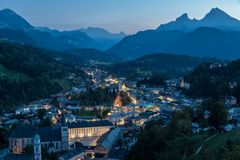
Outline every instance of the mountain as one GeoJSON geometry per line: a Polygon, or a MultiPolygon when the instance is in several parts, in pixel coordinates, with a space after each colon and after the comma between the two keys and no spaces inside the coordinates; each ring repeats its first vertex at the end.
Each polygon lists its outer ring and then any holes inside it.
{"type": "Polygon", "coordinates": [[[100,28],[96,28],[90,27],[86,29],[82,29],[70,31],[61,31],[50,29],[47,27],[34,27],[23,18],[19,15],[13,11],[9,9],[5,9],[0,11],[0,25],[1,33],[0,38],[2,39],[20,43],[22,44],[26,44],[40,47],[52,50],[61,51],[76,49],[87,48],[91,48],[101,50],[105,50],[114,45],[124,38],[127,35],[123,32],[119,33],[111,33],[104,29],[100,28]]]}
{"type": "Polygon", "coordinates": [[[37,30],[32,30],[27,33],[38,43],[38,45],[41,47],[53,50],[60,51],[64,51],[74,49],[85,48],[89,48],[102,49],[101,45],[99,44],[94,40],[85,34],[85,33],[77,31],[73,32],[70,31],[58,32],[58,34],[54,35],[48,32],[45,32],[37,30]]]}
{"type": "Polygon", "coordinates": [[[206,62],[221,62],[220,60],[211,58],[200,58],[192,57],[184,55],[164,54],[165,53],[155,53],[157,54],[152,54],[143,56],[135,60],[118,63],[112,65],[107,68],[110,72],[116,75],[120,76],[124,76],[128,78],[131,78],[144,77],[147,75],[157,74],[167,76],[167,77],[182,76],[186,74],[186,73],[190,73],[195,67],[201,63],[206,62]]]}
{"type": "Polygon", "coordinates": [[[34,39],[23,31],[19,30],[14,30],[6,28],[2,28],[1,30],[0,28],[0,39],[3,40],[13,41],[21,44],[28,44],[33,46],[37,46],[37,44],[34,39]]]}
{"type": "Polygon", "coordinates": [[[185,34],[184,32],[180,31],[164,31],[149,30],[145,31],[139,32],[137,34],[125,37],[124,39],[114,46],[109,49],[108,52],[116,55],[123,58],[128,59],[134,59],[137,57],[144,56],[142,55],[153,53],[159,53],[157,52],[164,53],[170,53],[170,50],[173,44],[185,34]]]}
{"type": "Polygon", "coordinates": [[[0,11],[0,28],[7,28],[17,30],[17,29],[20,30],[26,30],[33,29],[33,26],[32,26],[24,19],[13,11],[9,9],[4,9],[0,11]]]}
{"type": "Polygon", "coordinates": [[[88,48],[103,49],[103,48],[98,42],[91,38],[85,33],[80,31],[66,31],[62,32],[55,30],[54,29],[55,32],[45,29],[45,30],[38,29],[37,27],[34,27],[30,24],[23,18],[16,13],[9,9],[5,9],[0,11],[0,29],[8,29],[8,31],[4,30],[4,34],[1,34],[1,39],[9,40],[15,42],[31,45],[34,43],[34,46],[42,47],[48,49],[52,50],[63,51],[71,49],[88,48]],[[18,36],[13,36],[17,31],[19,36],[21,33],[24,37],[18,36]],[[32,42],[26,41],[27,37],[29,38],[27,39],[32,39],[32,42]]]}
{"type": "Polygon", "coordinates": [[[236,31],[223,31],[213,28],[208,28],[202,27],[204,28],[199,28],[197,29],[193,32],[188,33],[184,36],[174,45],[172,49],[173,53],[182,54],[186,54],[194,56],[204,57],[215,57],[223,59],[235,59],[240,57],[240,48],[239,44],[240,40],[240,32],[236,31]]]}
{"type": "Polygon", "coordinates": [[[81,71],[77,70],[69,65],[65,65],[55,60],[48,55],[52,55],[52,52],[46,50],[34,48],[29,46],[16,44],[2,41],[0,44],[0,99],[1,107],[6,106],[12,106],[28,102],[36,99],[43,98],[52,94],[71,87],[75,83],[68,78],[69,76],[75,74],[82,81],[81,77],[84,78],[85,74],[81,71]]]}
{"type": "Polygon", "coordinates": [[[90,27],[89,27],[85,29],[78,29],[81,31],[85,33],[89,36],[96,39],[104,39],[102,38],[109,39],[121,39],[125,37],[126,36],[127,36],[124,32],[116,33],[111,33],[108,31],[102,28],[90,27]]]}
{"type": "Polygon", "coordinates": [[[224,59],[232,59],[240,57],[240,44],[239,46],[240,38],[240,32],[236,31],[224,31],[213,28],[202,27],[197,29],[192,32],[188,32],[173,30],[166,31],[160,30],[151,30],[140,32],[134,35],[126,37],[119,43],[108,50],[108,52],[112,53],[118,56],[123,58],[128,59],[139,57],[143,55],[148,54],[160,52],[166,53],[183,54],[192,56],[203,57],[214,57],[224,59]]]}
{"type": "MultiPolygon", "coordinates": [[[[81,29],[70,31],[65,31],[61,32],[57,30],[48,28],[49,27],[34,27],[38,30],[52,34],[54,36],[68,36],[77,38],[82,36],[77,35],[79,34],[84,34],[91,38],[91,39],[95,41],[95,47],[87,47],[89,48],[93,48],[103,50],[105,50],[116,44],[122,40],[123,38],[127,36],[124,32],[116,33],[112,33],[102,28],[99,28],[89,27],[85,29],[81,29]]],[[[92,46],[94,46],[93,44],[92,46]]],[[[87,48],[86,46],[85,48],[87,48]]]]}
{"type": "Polygon", "coordinates": [[[188,31],[186,32],[192,31],[200,27],[207,27],[216,28],[221,30],[230,31],[240,31],[240,21],[230,16],[219,8],[213,8],[206,16],[199,20],[195,19],[189,19],[188,15],[186,13],[181,16],[174,21],[170,22],[169,23],[160,25],[160,27],[158,27],[158,30],[175,30],[188,31]]]}
{"type": "Polygon", "coordinates": [[[116,44],[120,41],[125,37],[127,36],[124,32],[116,33],[111,33],[108,31],[102,28],[98,28],[90,27],[89,28],[83,29],[79,29],[79,31],[86,33],[88,36],[95,40],[105,48],[103,49],[108,49],[110,47],[116,44]]]}
{"type": "Polygon", "coordinates": [[[162,25],[155,30],[148,30],[140,32],[136,34],[125,37],[123,40],[109,49],[108,48],[108,52],[112,53],[120,57],[127,59],[132,59],[148,54],[161,52],[166,53],[183,54],[192,56],[203,57],[215,57],[225,59],[232,59],[240,57],[240,21],[230,16],[226,13],[218,8],[213,8],[205,17],[199,20],[195,19],[190,19],[186,13],[181,16],[174,21],[162,25]]]}
{"type": "Polygon", "coordinates": [[[188,15],[189,14],[185,13],[179,17],[174,21],[170,22],[169,23],[160,25],[160,28],[159,26],[158,30],[169,31],[174,30],[187,31],[191,31],[195,29],[197,25],[198,21],[199,20],[193,19],[189,19],[188,15]]]}

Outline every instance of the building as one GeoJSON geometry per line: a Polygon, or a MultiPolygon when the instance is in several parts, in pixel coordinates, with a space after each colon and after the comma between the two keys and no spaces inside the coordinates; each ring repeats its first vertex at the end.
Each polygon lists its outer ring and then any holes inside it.
{"type": "Polygon", "coordinates": [[[66,114],[65,117],[64,117],[66,122],[68,122],[72,123],[76,121],[76,116],[72,114],[66,114]]]}
{"type": "MultiPolygon", "coordinates": [[[[100,137],[111,129],[112,123],[106,120],[99,121],[83,121],[65,124],[61,126],[53,127],[54,128],[49,127],[35,128],[34,126],[26,125],[21,126],[17,126],[11,134],[9,141],[9,149],[11,153],[16,154],[21,154],[26,146],[33,145],[35,149],[40,148],[39,146],[35,148],[35,146],[40,144],[37,142],[40,142],[41,147],[45,149],[49,152],[55,152],[69,150],[71,145],[77,142],[80,142],[87,146],[92,140],[97,141],[100,137]],[[36,138],[39,138],[39,141],[35,141],[36,138]],[[38,133],[38,136],[35,134],[38,133]]],[[[71,148],[72,150],[76,148],[71,148]]]]}
{"type": "Polygon", "coordinates": [[[174,114],[174,110],[167,108],[162,108],[160,111],[160,117],[164,119],[171,119],[172,115],[174,114]]]}
{"type": "Polygon", "coordinates": [[[103,154],[107,154],[113,146],[121,136],[122,132],[122,129],[118,127],[116,128],[115,128],[108,132],[104,135],[98,140],[98,143],[95,150],[95,153],[103,154]]]}
{"type": "Polygon", "coordinates": [[[180,84],[180,88],[184,88],[185,84],[184,86],[184,79],[181,79],[180,84]]]}
{"type": "Polygon", "coordinates": [[[118,93],[119,91],[119,86],[116,84],[110,84],[108,88],[110,94],[111,93],[118,93]]]}
{"type": "Polygon", "coordinates": [[[4,157],[4,160],[34,160],[32,155],[30,154],[10,154],[6,155],[6,157],[4,157]]]}
{"type": "Polygon", "coordinates": [[[34,137],[34,160],[42,160],[41,149],[41,144],[40,137],[37,133],[34,137]]]}
{"type": "Polygon", "coordinates": [[[75,149],[65,154],[58,158],[58,160],[84,160],[85,158],[85,153],[83,148],[78,148],[76,149],[75,149]]]}
{"type": "Polygon", "coordinates": [[[10,137],[9,140],[9,150],[14,154],[21,154],[26,146],[30,145],[34,145],[34,138],[36,133],[38,133],[38,134],[41,139],[41,146],[46,149],[50,152],[54,152],[64,150],[62,147],[62,141],[61,132],[61,128],[54,129],[49,127],[45,127],[37,129],[35,127],[31,126],[17,126],[13,132],[12,132],[10,137]]]}
{"type": "MultiPolygon", "coordinates": [[[[88,137],[97,138],[94,140],[96,140],[105,133],[109,131],[113,125],[110,121],[106,120],[101,120],[103,121],[82,121],[68,124],[68,140],[70,145],[76,142],[83,141],[84,138],[90,138],[88,137]]],[[[88,145],[86,143],[82,142],[84,145],[88,145]]]]}
{"type": "Polygon", "coordinates": [[[236,123],[239,123],[240,121],[240,108],[239,107],[235,107],[228,110],[228,119],[232,120],[236,123]]]}
{"type": "Polygon", "coordinates": [[[180,82],[180,88],[185,89],[189,89],[190,88],[190,84],[183,81],[185,80],[183,78],[180,82]]]}
{"type": "Polygon", "coordinates": [[[117,108],[122,107],[122,103],[121,96],[119,94],[114,101],[113,108],[117,108]]]}
{"type": "Polygon", "coordinates": [[[228,96],[227,98],[226,96],[225,103],[228,107],[230,107],[237,104],[237,98],[236,98],[232,96],[228,96]]]}

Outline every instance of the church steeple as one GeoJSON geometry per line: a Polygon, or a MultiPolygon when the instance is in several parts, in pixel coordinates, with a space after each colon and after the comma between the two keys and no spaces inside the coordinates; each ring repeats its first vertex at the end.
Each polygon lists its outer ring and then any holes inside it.
{"type": "Polygon", "coordinates": [[[120,97],[119,93],[114,101],[113,108],[117,108],[122,107],[122,103],[121,96],[120,97]]]}
{"type": "Polygon", "coordinates": [[[34,160],[42,160],[41,151],[41,144],[40,137],[36,132],[36,135],[34,137],[34,160]]]}

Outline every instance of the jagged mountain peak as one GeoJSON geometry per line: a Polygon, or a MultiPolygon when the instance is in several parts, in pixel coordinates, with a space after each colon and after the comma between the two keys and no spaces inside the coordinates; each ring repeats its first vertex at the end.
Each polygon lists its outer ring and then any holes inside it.
{"type": "Polygon", "coordinates": [[[222,10],[218,8],[212,8],[210,12],[207,14],[206,15],[203,19],[203,20],[206,19],[210,18],[211,19],[223,19],[230,18],[234,19],[232,17],[227,14],[227,13],[222,10]]]}
{"type": "Polygon", "coordinates": [[[161,26],[157,29],[160,30],[175,30],[188,31],[192,31],[200,27],[209,27],[218,29],[222,30],[235,31],[240,31],[240,21],[232,17],[222,10],[218,8],[212,8],[209,13],[206,14],[203,18],[199,20],[195,19],[189,19],[188,15],[185,13],[181,16],[176,19],[176,21],[168,22],[170,23],[159,25],[161,26]]]}
{"type": "Polygon", "coordinates": [[[182,14],[180,17],[179,17],[175,20],[177,21],[185,21],[190,20],[187,13],[182,14]]]}
{"type": "Polygon", "coordinates": [[[217,7],[216,8],[212,8],[210,12],[208,13],[211,14],[228,14],[221,9],[217,7]]]}

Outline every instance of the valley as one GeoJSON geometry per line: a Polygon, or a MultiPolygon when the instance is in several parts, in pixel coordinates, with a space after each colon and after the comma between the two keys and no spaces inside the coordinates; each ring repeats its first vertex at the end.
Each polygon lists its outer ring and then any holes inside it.
{"type": "MultiPolygon", "coordinates": [[[[32,160],[157,160],[191,160],[195,159],[226,160],[239,160],[240,146],[239,140],[240,130],[240,29],[240,21],[219,8],[213,8],[201,18],[192,18],[186,13],[172,21],[165,17],[160,17],[162,23],[157,27],[148,29],[146,23],[151,22],[143,18],[136,18],[146,29],[129,34],[125,33],[125,28],[117,22],[123,20],[113,18],[122,14],[129,6],[122,6],[121,11],[116,8],[116,14],[105,15],[105,11],[98,12],[102,7],[98,7],[93,11],[87,11],[79,6],[82,9],[61,11],[61,18],[53,20],[45,26],[35,22],[57,16],[57,12],[48,17],[42,17],[35,20],[25,12],[11,9],[0,9],[0,160],[22,159],[32,160]],[[87,26],[93,19],[96,24],[105,27],[87,26]],[[95,20],[91,15],[97,13],[95,20]],[[27,15],[24,19],[20,14],[27,15]]],[[[133,20],[139,13],[135,15],[135,10],[131,10],[131,14],[124,17],[124,21],[130,17],[133,21],[126,21],[128,30],[140,23],[133,20]]],[[[69,2],[69,6],[75,3],[69,2]]]]}

